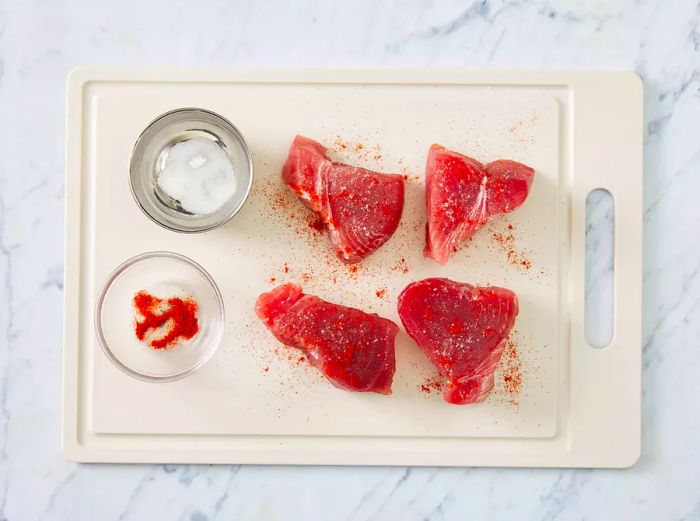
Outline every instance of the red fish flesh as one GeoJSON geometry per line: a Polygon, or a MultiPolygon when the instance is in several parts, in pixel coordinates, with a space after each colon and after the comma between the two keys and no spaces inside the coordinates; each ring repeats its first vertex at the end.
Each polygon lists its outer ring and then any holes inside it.
{"type": "Polygon", "coordinates": [[[256,305],[256,313],[279,341],[286,345],[300,349],[312,364],[316,367],[337,387],[352,391],[368,391],[390,395],[395,366],[395,339],[399,327],[391,321],[356,309],[327,302],[315,296],[304,294],[299,286],[292,284],[285,284],[259,296],[256,305]]]}
{"type": "Polygon", "coordinates": [[[328,231],[336,255],[345,263],[355,263],[373,253],[389,239],[398,227],[404,205],[404,178],[395,174],[383,174],[362,168],[334,162],[329,159],[326,149],[319,143],[303,136],[295,136],[282,172],[283,179],[302,201],[320,217],[328,231]]]}
{"type": "Polygon", "coordinates": [[[494,387],[494,373],[503,353],[509,333],[513,327],[518,313],[518,303],[516,295],[511,290],[495,287],[478,287],[441,278],[429,278],[409,284],[400,295],[398,301],[398,313],[407,333],[418,345],[444,379],[443,393],[445,401],[455,404],[466,404],[482,401],[494,387]]]}
{"type": "Polygon", "coordinates": [[[428,221],[426,227],[426,255],[443,264],[447,262],[451,252],[468,239],[493,216],[510,212],[519,207],[527,197],[534,178],[534,170],[526,165],[508,160],[497,160],[484,166],[476,160],[449,150],[439,145],[433,145],[430,149],[426,166],[426,197],[428,221]]]}

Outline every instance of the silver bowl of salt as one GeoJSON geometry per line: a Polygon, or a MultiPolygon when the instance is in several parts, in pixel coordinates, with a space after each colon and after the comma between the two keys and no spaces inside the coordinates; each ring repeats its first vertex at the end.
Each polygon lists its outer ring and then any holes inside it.
{"type": "Polygon", "coordinates": [[[197,108],[182,108],[163,114],[150,123],[138,138],[133,149],[130,162],[130,184],[135,200],[147,216],[161,226],[174,231],[186,233],[204,232],[225,224],[241,209],[250,192],[253,175],[252,157],[241,132],[230,122],[214,112],[197,108]]]}

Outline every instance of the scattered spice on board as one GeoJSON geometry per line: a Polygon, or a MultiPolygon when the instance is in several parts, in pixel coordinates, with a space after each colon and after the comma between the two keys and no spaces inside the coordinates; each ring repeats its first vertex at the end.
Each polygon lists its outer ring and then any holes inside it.
{"type": "Polygon", "coordinates": [[[270,201],[270,203],[273,209],[278,210],[288,209],[293,201],[289,192],[286,188],[268,179],[263,186],[263,193],[270,201]]]}
{"type": "Polygon", "coordinates": [[[407,273],[409,272],[409,268],[405,258],[401,258],[395,265],[390,268],[395,271],[400,271],[403,273],[407,273]]]}
{"type": "Polygon", "coordinates": [[[440,376],[434,376],[429,378],[419,386],[419,390],[424,393],[429,394],[436,392],[440,392],[442,389],[442,380],[440,376]]]}
{"type": "Polygon", "coordinates": [[[341,150],[347,150],[349,146],[349,144],[338,137],[334,142],[333,145],[336,149],[341,150]]]}
{"type": "Polygon", "coordinates": [[[273,208],[280,209],[285,209],[289,207],[289,199],[285,192],[279,192],[274,196],[273,201],[273,208]]]}
{"type": "Polygon", "coordinates": [[[382,288],[378,290],[375,293],[377,297],[378,298],[383,299],[386,295],[386,288],[382,288]]]}
{"type": "Polygon", "coordinates": [[[338,136],[331,143],[327,148],[336,152],[344,156],[341,162],[346,162],[351,163],[355,161],[366,161],[373,160],[378,163],[383,159],[380,145],[369,145],[360,141],[354,141],[346,140],[338,136]]]}
{"type": "Polygon", "coordinates": [[[299,351],[296,349],[283,344],[276,347],[273,351],[277,358],[281,360],[286,360],[293,363],[298,366],[302,364],[306,360],[304,356],[298,356],[299,351]]]}
{"type": "Polygon", "coordinates": [[[513,340],[509,339],[506,344],[502,360],[503,368],[502,373],[503,385],[508,401],[513,405],[518,405],[522,384],[522,371],[518,347],[517,343],[513,340]]]}
{"type": "Polygon", "coordinates": [[[191,339],[199,332],[199,324],[197,316],[198,306],[196,300],[189,298],[171,297],[167,299],[158,298],[145,291],[139,291],[133,298],[133,304],[138,316],[135,320],[135,334],[138,339],[145,342],[155,349],[163,349],[173,347],[182,339],[191,339]],[[149,339],[145,340],[148,334],[149,339]],[[154,332],[149,334],[149,330],[154,332]]]}
{"type": "Polygon", "coordinates": [[[525,253],[516,249],[515,244],[516,241],[514,224],[508,224],[505,232],[493,232],[492,237],[496,244],[506,253],[508,261],[511,264],[529,270],[532,266],[531,260],[526,257],[525,253]]]}

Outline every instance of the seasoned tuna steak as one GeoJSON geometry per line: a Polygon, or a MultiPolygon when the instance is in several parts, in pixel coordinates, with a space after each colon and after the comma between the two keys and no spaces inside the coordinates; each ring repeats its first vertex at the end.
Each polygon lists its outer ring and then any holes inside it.
{"type": "Polygon", "coordinates": [[[517,296],[509,290],[496,287],[476,287],[442,278],[430,278],[409,284],[400,295],[398,301],[398,312],[406,331],[436,368],[445,380],[443,388],[445,401],[455,404],[466,404],[482,401],[494,386],[494,373],[503,353],[505,345],[518,313],[517,296]]]}
{"type": "Polygon", "coordinates": [[[439,145],[433,145],[430,149],[426,166],[426,197],[428,221],[426,227],[426,255],[442,264],[446,263],[451,252],[468,239],[493,216],[510,212],[519,207],[527,198],[534,176],[534,170],[523,164],[507,160],[500,160],[484,165],[469,157],[450,151],[439,145]]]}
{"type": "Polygon", "coordinates": [[[396,230],[402,214],[404,199],[404,181],[401,175],[384,174],[361,168],[331,161],[322,145],[306,137],[297,136],[292,143],[282,174],[284,180],[300,199],[320,217],[328,231],[336,255],[345,263],[355,263],[368,256],[384,244],[396,230]]]}
{"type": "Polygon", "coordinates": [[[399,327],[391,321],[356,309],[327,302],[317,297],[304,294],[299,286],[292,284],[285,284],[259,296],[256,305],[256,313],[279,341],[286,345],[300,349],[312,364],[316,367],[337,387],[352,391],[369,391],[390,395],[392,381],[395,370],[395,350],[394,343],[399,327]]]}

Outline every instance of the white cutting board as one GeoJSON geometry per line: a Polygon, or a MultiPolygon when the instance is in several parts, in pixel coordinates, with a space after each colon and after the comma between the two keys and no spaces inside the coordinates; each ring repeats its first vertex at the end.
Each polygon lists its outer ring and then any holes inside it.
{"type": "Polygon", "coordinates": [[[68,457],[79,461],[550,466],[628,466],[638,458],[640,441],[642,92],[640,80],[631,73],[422,70],[366,71],[264,71],[79,68],[69,77],[68,102],[65,354],[64,359],[63,446],[68,457]],[[398,321],[395,297],[409,282],[430,276],[507,287],[519,294],[520,310],[510,351],[497,375],[496,389],[484,403],[459,407],[443,403],[439,392],[420,390],[436,373],[403,331],[397,340],[397,369],[391,396],[351,393],[336,389],[294,352],[281,347],[253,314],[255,297],[284,281],[300,282],[306,292],[398,321]],[[134,380],[113,366],[96,343],[92,318],[96,295],[108,274],[126,258],[151,250],[169,250],[189,256],[208,270],[220,287],[226,306],[226,329],[222,346],[209,363],[195,374],[175,383],[157,384],[134,380]],[[223,228],[203,234],[183,235],[160,228],[141,213],[128,188],[128,161],[135,139],[155,116],[180,107],[204,107],[229,119],[243,132],[254,155],[254,186],[244,210],[223,228]],[[333,150],[335,159],[382,171],[407,174],[405,214],[393,239],[354,270],[334,259],[327,238],[309,227],[310,215],[282,185],[279,174],[292,138],[298,133],[317,139],[333,150]],[[486,162],[503,157],[524,162],[537,171],[530,197],[519,210],[488,225],[444,267],[422,256],[425,223],[423,172],[428,147],[435,142],[486,162]],[[595,350],[586,344],[583,334],[585,199],[592,188],[607,188],[615,199],[615,336],[609,347],[595,350]]]}

